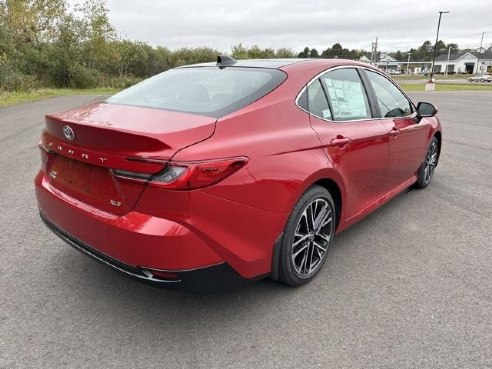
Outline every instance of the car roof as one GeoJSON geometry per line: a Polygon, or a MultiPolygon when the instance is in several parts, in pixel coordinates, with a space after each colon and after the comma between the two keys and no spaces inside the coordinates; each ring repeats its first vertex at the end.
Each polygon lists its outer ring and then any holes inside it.
{"type": "MultiPolygon", "coordinates": [[[[313,59],[291,58],[287,58],[285,59],[247,59],[237,60],[234,64],[229,66],[240,67],[268,68],[274,69],[278,69],[283,67],[289,65],[297,63],[306,62],[313,59]]],[[[179,68],[205,67],[217,66],[217,62],[209,62],[207,63],[201,63],[183,66],[179,68]]]]}
{"type": "MultiPolygon", "coordinates": [[[[311,70],[322,70],[337,66],[362,66],[367,68],[376,69],[368,64],[352,60],[335,58],[331,59],[321,58],[290,58],[288,59],[248,59],[238,60],[231,64],[223,66],[226,68],[242,67],[257,68],[280,69],[286,71],[293,72],[311,70]]],[[[209,62],[207,63],[202,63],[182,66],[178,68],[217,67],[217,62],[209,62]]]]}

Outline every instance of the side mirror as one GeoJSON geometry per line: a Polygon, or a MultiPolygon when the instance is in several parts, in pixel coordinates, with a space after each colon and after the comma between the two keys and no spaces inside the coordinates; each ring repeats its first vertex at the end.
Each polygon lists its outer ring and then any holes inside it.
{"type": "Polygon", "coordinates": [[[419,117],[419,118],[426,117],[432,117],[436,115],[438,111],[438,110],[433,104],[425,102],[419,102],[417,106],[417,113],[419,117]]]}

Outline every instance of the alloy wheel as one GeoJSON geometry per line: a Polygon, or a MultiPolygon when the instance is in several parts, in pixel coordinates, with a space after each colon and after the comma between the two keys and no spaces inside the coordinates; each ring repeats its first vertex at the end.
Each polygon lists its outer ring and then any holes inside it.
{"type": "Polygon", "coordinates": [[[308,204],[299,218],[293,240],[291,258],[296,273],[302,278],[308,278],[317,272],[322,263],[332,236],[332,228],[333,217],[331,207],[325,199],[321,198],[317,198],[308,204]]]}
{"type": "Polygon", "coordinates": [[[427,185],[430,182],[432,177],[434,173],[435,168],[437,164],[437,157],[438,153],[437,146],[437,142],[433,141],[426,155],[425,161],[424,176],[424,180],[427,185]]]}

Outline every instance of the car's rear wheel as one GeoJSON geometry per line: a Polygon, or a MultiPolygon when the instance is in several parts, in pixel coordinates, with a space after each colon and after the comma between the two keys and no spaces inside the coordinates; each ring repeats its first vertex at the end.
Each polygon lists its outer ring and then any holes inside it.
{"type": "Polygon", "coordinates": [[[327,253],[335,232],[336,214],[333,200],[329,192],[321,186],[314,186],[307,190],[297,203],[290,216],[285,229],[280,252],[279,280],[288,286],[299,286],[312,280],[319,271],[326,260],[327,253]]]}
{"type": "Polygon", "coordinates": [[[421,166],[419,170],[418,177],[416,184],[417,187],[422,189],[427,187],[430,183],[432,179],[435,169],[437,165],[439,153],[439,144],[437,139],[434,136],[429,145],[429,147],[425,156],[425,159],[421,166]]]}

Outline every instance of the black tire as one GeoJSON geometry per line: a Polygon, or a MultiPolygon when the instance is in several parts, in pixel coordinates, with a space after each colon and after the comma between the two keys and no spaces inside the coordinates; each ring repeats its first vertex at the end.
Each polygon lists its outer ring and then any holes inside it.
{"type": "Polygon", "coordinates": [[[279,268],[279,280],[289,286],[300,286],[312,280],[317,274],[326,260],[327,253],[334,237],[336,220],[336,213],[333,200],[329,192],[323,187],[315,185],[304,193],[295,206],[289,218],[285,228],[280,251],[279,268]]]}
{"type": "Polygon", "coordinates": [[[418,176],[416,184],[416,187],[422,189],[428,187],[431,182],[434,172],[438,162],[439,156],[439,143],[435,136],[429,143],[429,146],[425,156],[424,161],[421,165],[418,172],[418,176]]]}

